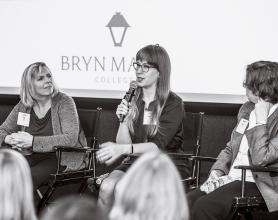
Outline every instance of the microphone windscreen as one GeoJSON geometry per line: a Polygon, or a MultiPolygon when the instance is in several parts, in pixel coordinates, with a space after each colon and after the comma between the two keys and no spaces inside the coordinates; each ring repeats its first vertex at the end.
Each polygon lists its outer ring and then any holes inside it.
{"type": "MultiPolygon", "coordinates": [[[[135,96],[135,92],[138,85],[138,82],[136,81],[132,81],[131,80],[129,89],[126,93],[123,99],[124,99],[128,102],[131,102],[133,97],[135,96]]],[[[125,115],[120,115],[119,121],[122,122],[124,121],[125,115]]]]}

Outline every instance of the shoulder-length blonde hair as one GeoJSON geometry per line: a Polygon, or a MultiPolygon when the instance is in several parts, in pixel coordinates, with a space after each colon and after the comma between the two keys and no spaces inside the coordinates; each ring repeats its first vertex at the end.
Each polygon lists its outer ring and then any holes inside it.
{"type": "Polygon", "coordinates": [[[127,172],[120,182],[117,184],[114,205],[110,213],[110,219],[113,220],[179,220],[187,220],[189,217],[188,207],[184,189],[181,182],[181,178],[175,166],[171,160],[166,154],[157,152],[144,153],[127,172]]]}
{"type": "Polygon", "coordinates": [[[37,218],[35,214],[33,200],[33,186],[32,182],[30,169],[28,164],[25,158],[19,153],[13,150],[9,149],[1,149],[0,152],[0,196],[1,200],[0,205],[0,220],[36,220],[37,218]]]}
{"type": "MultiPolygon", "coordinates": [[[[149,64],[153,66],[157,69],[159,73],[159,77],[157,81],[156,93],[155,95],[156,101],[154,109],[152,110],[153,124],[148,126],[147,131],[147,135],[151,137],[157,133],[159,126],[159,118],[169,94],[170,90],[170,84],[171,64],[169,56],[167,52],[164,48],[157,44],[158,45],[149,45],[144,47],[137,52],[136,57],[136,61],[145,61],[149,64]]],[[[138,87],[136,92],[136,96],[134,98],[132,102],[131,113],[127,119],[128,127],[132,135],[134,133],[133,122],[138,119],[138,100],[143,99],[142,88],[138,87]]]]}
{"type": "MultiPolygon", "coordinates": [[[[20,97],[23,104],[27,107],[32,107],[36,101],[37,99],[34,89],[33,85],[32,80],[36,74],[38,74],[44,72],[48,73],[52,75],[50,70],[45,63],[41,62],[37,62],[30,64],[24,71],[21,80],[20,97]]],[[[53,90],[52,97],[54,97],[59,91],[59,90],[55,83],[53,79],[52,80],[53,90]]]]}

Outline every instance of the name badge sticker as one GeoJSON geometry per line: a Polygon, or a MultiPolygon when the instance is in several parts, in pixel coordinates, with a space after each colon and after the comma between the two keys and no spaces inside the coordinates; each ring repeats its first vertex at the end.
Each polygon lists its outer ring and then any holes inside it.
{"type": "Polygon", "coordinates": [[[24,127],[29,127],[30,119],[30,114],[26,113],[19,112],[18,114],[17,125],[26,126],[24,127]]]}
{"type": "Polygon", "coordinates": [[[144,112],[143,125],[155,125],[154,121],[153,123],[152,112],[151,111],[145,110],[144,112]]]}
{"type": "Polygon", "coordinates": [[[144,112],[143,125],[150,125],[152,120],[152,116],[151,111],[145,110],[144,112]]]}
{"type": "Polygon", "coordinates": [[[245,134],[244,133],[248,125],[249,121],[245,119],[241,119],[236,129],[236,133],[237,132],[241,134],[245,134]]]}

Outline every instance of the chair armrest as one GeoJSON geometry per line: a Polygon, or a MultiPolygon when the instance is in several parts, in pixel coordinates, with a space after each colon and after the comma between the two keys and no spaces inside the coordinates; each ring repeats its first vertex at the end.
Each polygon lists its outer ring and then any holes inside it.
{"type": "Polygon", "coordinates": [[[240,166],[235,166],[234,168],[243,170],[242,171],[241,181],[242,181],[241,198],[244,198],[245,196],[245,189],[246,175],[246,171],[247,169],[250,170],[257,172],[273,172],[278,173],[278,168],[272,167],[256,166],[250,166],[238,165],[240,166]]]}
{"type": "Polygon", "coordinates": [[[88,152],[95,152],[99,149],[85,148],[70,147],[68,146],[55,146],[54,149],[55,151],[68,152],[85,152],[83,153],[88,152]]]}
{"type": "Polygon", "coordinates": [[[258,166],[248,166],[238,165],[240,166],[236,166],[233,168],[239,169],[248,170],[246,169],[251,170],[257,172],[273,172],[278,173],[278,168],[274,167],[270,167],[258,166]]]}
{"type": "Polygon", "coordinates": [[[215,162],[217,159],[217,158],[210,157],[198,156],[194,156],[190,157],[194,160],[201,161],[215,162]]]}
{"type": "Polygon", "coordinates": [[[74,152],[89,153],[89,169],[91,169],[92,157],[94,157],[95,156],[91,156],[99,149],[88,148],[90,147],[83,148],[79,148],[66,146],[55,146],[54,149],[57,153],[58,161],[56,174],[59,174],[61,171],[61,156],[63,152],[74,152]]]}
{"type": "MultiPolygon", "coordinates": [[[[193,154],[179,153],[166,153],[167,155],[178,158],[189,158],[193,156],[193,154]]],[[[136,158],[140,156],[140,154],[129,154],[125,156],[131,158],[136,158]]]]}
{"type": "Polygon", "coordinates": [[[190,158],[194,155],[193,154],[181,153],[167,153],[168,156],[173,157],[176,159],[181,158],[190,158]]]}

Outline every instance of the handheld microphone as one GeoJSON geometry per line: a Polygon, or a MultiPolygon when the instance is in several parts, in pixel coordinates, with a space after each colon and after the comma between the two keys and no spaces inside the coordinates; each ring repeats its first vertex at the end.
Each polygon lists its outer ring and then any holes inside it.
{"type": "MultiPolygon", "coordinates": [[[[135,92],[137,87],[137,81],[132,81],[131,80],[129,89],[126,93],[123,99],[124,99],[129,103],[131,102],[133,97],[135,96],[135,92]]],[[[123,122],[126,115],[124,115],[120,114],[120,116],[119,121],[122,122],[123,122]]]]}

